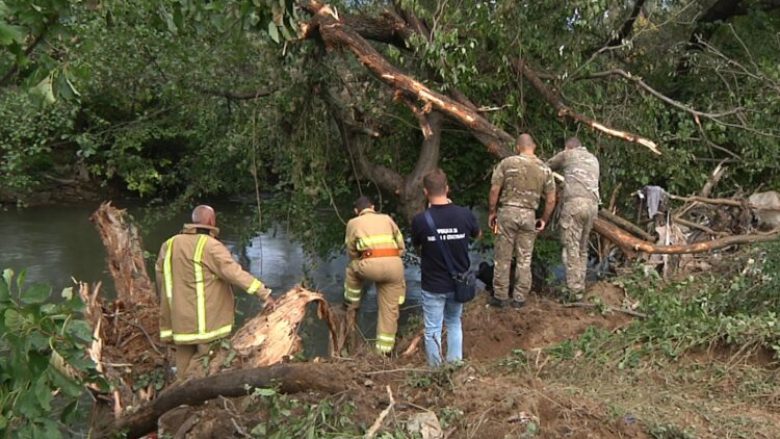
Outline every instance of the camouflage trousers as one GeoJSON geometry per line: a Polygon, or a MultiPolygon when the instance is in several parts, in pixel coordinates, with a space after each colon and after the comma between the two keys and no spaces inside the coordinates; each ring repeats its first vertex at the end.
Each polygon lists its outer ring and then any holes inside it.
{"type": "Polygon", "coordinates": [[[593,200],[582,198],[574,198],[564,200],[560,215],[561,240],[563,247],[562,257],[565,268],[567,286],[570,291],[576,293],[584,291],[587,262],[589,235],[598,212],[598,204],[593,200]]]}
{"type": "Polygon", "coordinates": [[[377,289],[378,311],[376,342],[375,347],[378,352],[383,354],[390,353],[394,347],[400,306],[404,303],[406,292],[403,261],[398,257],[380,257],[376,258],[352,260],[347,266],[345,276],[345,301],[347,305],[347,323],[348,331],[352,331],[355,326],[357,311],[359,309],[365,283],[374,282],[377,289]]]}
{"type": "Polygon", "coordinates": [[[495,240],[494,251],[494,278],[493,283],[494,295],[497,299],[504,300],[509,299],[510,275],[513,255],[516,256],[514,287],[512,294],[513,299],[517,301],[525,301],[525,296],[531,289],[532,284],[531,263],[534,243],[537,235],[535,228],[535,210],[511,206],[504,206],[499,209],[497,219],[498,232],[495,240]]]}

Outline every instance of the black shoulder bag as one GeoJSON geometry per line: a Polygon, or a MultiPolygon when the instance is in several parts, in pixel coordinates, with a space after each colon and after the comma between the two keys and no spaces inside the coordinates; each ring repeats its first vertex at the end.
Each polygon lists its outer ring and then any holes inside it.
{"type": "Polygon", "coordinates": [[[448,272],[455,282],[454,301],[461,303],[465,303],[472,300],[476,294],[476,277],[474,271],[468,270],[462,274],[455,271],[452,256],[448,247],[439,238],[437,229],[429,211],[427,209],[424,214],[428,225],[432,231],[434,238],[437,243],[447,266],[448,272]]]}

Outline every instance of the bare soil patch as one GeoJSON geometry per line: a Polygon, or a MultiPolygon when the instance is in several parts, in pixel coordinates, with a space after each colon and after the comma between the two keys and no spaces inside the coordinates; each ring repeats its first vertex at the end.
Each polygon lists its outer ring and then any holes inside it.
{"type": "MultiPolygon", "coordinates": [[[[593,326],[610,330],[625,326],[633,319],[629,316],[619,313],[600,314],[596,309],[566,307],[556,301],[534,295],[530,296],[523,308],[519,309],[508,308],[497,310],[488,306],[486,295],[482,295],[468,306],[463,319],[464,355],[468,360],[485,360],[502,358],[519,348],[525,350],[541,349],[580,335],[589,327],[593,326]]],[[[607,283],[599,283],[589,290],[588,298],[601,298],[603,303],[613,306],[620,307],[623,301],[623,289],[607,283]]]]}

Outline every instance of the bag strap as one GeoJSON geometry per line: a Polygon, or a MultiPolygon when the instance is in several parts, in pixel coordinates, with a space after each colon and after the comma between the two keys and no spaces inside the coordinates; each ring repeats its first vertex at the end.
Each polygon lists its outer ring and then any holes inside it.
{"type": "Polygon", "coordinates": [[[451,253],[447,247],[438,236],[438,232],[429,210],[425,210],[424,215],[427,223],[433,234],[434,239],[438,244],[438,246],[447,266],[449,274],[453,277],[457,274],[454,268],[454,266],[451,253]]]}

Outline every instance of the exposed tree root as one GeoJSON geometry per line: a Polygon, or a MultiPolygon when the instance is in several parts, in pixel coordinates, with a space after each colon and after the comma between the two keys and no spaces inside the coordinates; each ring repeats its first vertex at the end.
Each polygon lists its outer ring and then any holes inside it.
{"type": "MultiPolygon", "coordinates": [[[[238,396],[246,394],[247,385],[254,387],[280,385],[283,392],[297,392],[311,389],[332,392],[342,390],[344,386],[335,373],[328,374],[328,365],[282,365],[268,367],[298,353],[302,346],[297,332],[310,303],[316,302],[319,316],[327,322],[331,336],[331,349],[340,352],[344,343],[346,330],[343,317],[329,306],[321,294],[297,287],[278,299],[275,305],[249,320],[231,339],[231,344],[244,370],[224,371],[231,366],[230,353],[220,349],[212,360],[210,371],[213,375],[170,388],[155,399],[154,384],[134,391],[134,378],[161,367],[167,371],[167,359],[159,345],[158,330],[159,310],[154,289],[145,269],[139,233],[126,216],[126,212],[105,203],[91,216],[99,230],[108,254],[108,264],[117,287],[118,299],[112,303],[105,303],[98,293],[99,287],[91,289],[83,283],[79,292],[86,305],[85,315],[92,326],[95,340],[87,352],[114,387],[110,398],[114,415],[119,420],[102,433],[107,435],[127,430],[130,437],[138,437],[155,429],[157,419],[168,410],[182,404],[196,404],[218,396],[238,396]],[[128,407],[140,406],[140,410],[128,415],[123,412],[128,407]],[[128,368],[122,364],[133,364],[128,368]]],[[[97,404],[96,415],[105,408],[97,404]]]]}
{"type": "Polygon", "coordinates": [[[157,297],[154,286],[147,273],[145,262],[142,242],[137,229],[126,217],[126,211],[112,206],[110,202],[104,202],[90,218],[97,228],[107,252],[107,261],[110,272],[114,280],[118,301],[122,301],[128,304],[145,304],[153,305],[157,303],[157,297]]]}
{"type": "MultiPolygon", "coordinates": [[[[125,210],[114,208],[110,202],[105,202],[92,214],[91,220],[97,228],[107,252],[107,264],[114,281],[117,297],[115,301],[106,301],[99,292],[100,285],[90,287],[86,284],[81,283],[79,292],[86,306],[85,317],[92,327],[94,340],[88,352],[98,369],[113,386],[109,399],[111,403],[110,411],[117,417],[121,416],[126,407],[133,407],[154,398],[156,393],[154,383],[135,390],[135,380],[139,377],[165,367],[167,360],[159,340],[159,325],[157,297],[153,284],[147,274],[140,237],[137,229],[128,218],[125,210]],[[132,368],[121,366],[132,363],[132,368]]],[[[96,420],[106,408],[99,400],[94,407],[96,420]]]]}

